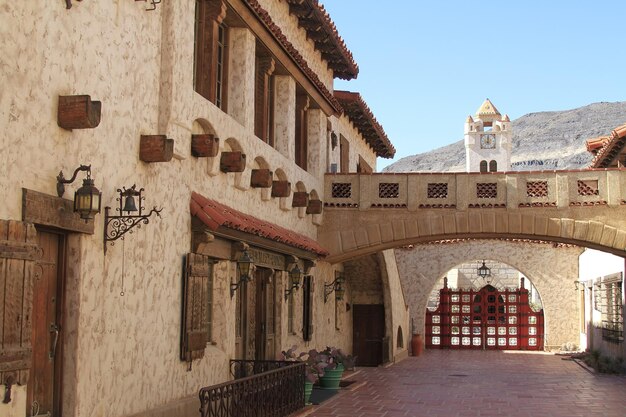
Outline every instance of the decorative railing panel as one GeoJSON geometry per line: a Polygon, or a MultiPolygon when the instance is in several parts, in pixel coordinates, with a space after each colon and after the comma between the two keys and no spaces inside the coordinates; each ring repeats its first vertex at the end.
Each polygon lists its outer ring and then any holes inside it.
{"type": "MultiPolygon", "coordinates": [[[[289,362],[287,366],[283,361],[275,364],[277,368],[264,372],[209,387],[202,388],[199,393],[201,417],[279,417],[286,416],[304,407],[305,364],[298,362],[289,362]]],[[[272,366],[267,363],[257,367],[251,366],[249,370],[253,371],[272,366]]],[[[248,370],[247,365],[239,368],[248,370]]]]}
{"type": "Polygon", "coordinates": [[[582,170],[513,172],[480,174],[476,173],[425,173],[387,174],[389,173],[327,175],[325,185],[326,195],[325,206],[330,207],[350,208],[362,210],[382,208],[405,208],[409,210],[430,209],[502,208],[515,209],[529,207],[561,207],[601,205],[616,206],[626,204],[626,169],[590,169],[582,170]]]}

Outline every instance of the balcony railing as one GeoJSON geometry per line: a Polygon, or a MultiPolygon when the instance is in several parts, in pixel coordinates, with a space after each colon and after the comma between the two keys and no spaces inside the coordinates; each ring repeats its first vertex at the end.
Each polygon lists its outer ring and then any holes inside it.
{"type": "Polygon", "coordinates": [[[247,375],[238,379],[209,387],[202,388],[199,393],[201,417],[278,417],[285,416],[304,407],[305,364],[298,362],[268,361],[231,361],[231,374],[236,375],[247,375]]]}
{"type": "Polygon", "coordinates": [[[325,176],[325,207],[366,210],[371,209],[406,209],[413,211],[424,209],[453,209],[462,210],[474,208],[559,208],[583,206],[617,206],[626,204],[626,169],[586,169],[584,170],[515,172],[481,174],[475,173],[388,173],[366,174],[331,174],[325,176]]]}

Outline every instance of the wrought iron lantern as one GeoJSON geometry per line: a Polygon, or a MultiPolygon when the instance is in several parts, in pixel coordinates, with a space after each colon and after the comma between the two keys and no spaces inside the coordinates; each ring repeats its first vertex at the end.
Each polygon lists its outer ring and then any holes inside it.
{"type": "Polygon", "coordinates": [[[345,293],[345,288],[344,290],[343,284],[345,280],[341,272],[335,272],[336,276],[334,281],[328,284],[324,284],[324,303],[326,303],[330,295],[335,291],[335,296],[336,300],[342,300],[345,293]]]}
{"type": "Polygon", "coordinates": [[[251,269],[254,262],[253,258],[249,254],[247,250],[244,250],[241,256],[237,261],[237,267],[239,271],[239,280],[235,283],[230,283],[230,292],[231,298],[234,296],[235,292],[243,283],[251,281],[251,269]]]}
{"type": "Polygon", "coordinates": [[[296,262],[294,266],[289,272],[289,276],[291,284],[288,289],[285,290],[285,300],[287,300],[289,295],[295,290],[298,290],[299,288],[302,276],[302,272],[299,267],[299,266],[296,262]]]}
{"type": "Polygon", "coordinates": [[[61,170],[57,178],[57,195],[62,198],[65,190],[65,184],[69,184],[75,181],[78,172],[84,171],[88,174],[83,181],[83,185],[75,192],[74,199],[74,212],[79,213],[81,219],[85,220],[86,224],[90,220],[94,219],[95,215],[101,212],[101,197],[102,193],[94,186],[94,182],[91,178],[91,165],[80,165],[74,172],[71,178],[66,180],[61,170]]]}
{"type": "Polygon", "coordinates": [[[477,270],[477,272],[478,276],[487,281],[488,285],[491,281],[491,272],[490,268],[487,267],[484,260],[483,260],[482,264],[477,270]]]}
{"type": "Polygon", "coordinates": [[[119,206],[116,210],[120,215],[109,215],[110,206],[105,208],[104,245],[104,251],[106,256],[107,242],[112,242],[118,239],[123,238],[126,233],[132,233],[132,229],[136,226],[141,227],[141,224],[148,224],[150,216],[155,213],[159,217],[162,209],[157,209],[155,205],[147,215],[143,213],[144,208],[142,202],[146,199],[142,195],[144,188],[137,190],[134,184],[128,189],[124,188],[117,190],[119,197],[115,200],[119,201],[119,206]],[[139,205],[135,201],[136,197],[139,205]]]}

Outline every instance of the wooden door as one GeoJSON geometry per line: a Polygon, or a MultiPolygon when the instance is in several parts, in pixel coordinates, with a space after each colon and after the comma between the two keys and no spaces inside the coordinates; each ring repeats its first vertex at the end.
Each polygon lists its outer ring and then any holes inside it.
{"type": "Polygon", "coordinates": [[[255,307],[255,326],[254,330],[255,338],[255,360],[262,360],[273,359],[274,354],[273,350],[274,334],[274,283],[272,270],[258,267],[255,273],[256,294],[255,307]]]}
{"type": "Polygon", "coordinates": [[[353,305],[353,347],[354,353],[358,358],[358,364],[361,366],[379,366],[383,361],[383,346],[385,335],[385,328],[384,305],[353,305]]]}
{"type": "Polygon", "coordinates": [[[15,384],[31,386],[32,354],[32,330],[33,282],[38,274],[36,262],[39,258],[39,252],[36,229],[33,224],[10,220],[0,220],[0,383],[7,388],[3,401],[13,401],[11,394],[11,387],[15,384]]]}
{"type": "Polygon", "coordinates": [[[38,230],[38,240],[42,255],[39,264],[40,273],[36,277],[33,287],[32,335],[33,349],[31,382],[28,387],[28,407],[35,403],[39,414],[50,413],[51,416],[60,416],[60,402],[62,343],[62,322],[64,270],[64,235],[38,230]]]}

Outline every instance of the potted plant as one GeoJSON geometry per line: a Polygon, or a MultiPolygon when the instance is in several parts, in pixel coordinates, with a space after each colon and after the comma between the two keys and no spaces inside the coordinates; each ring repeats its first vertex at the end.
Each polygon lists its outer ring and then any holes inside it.
{"type": "Polygon", "coordinates": [[[296,353],[297,346],[293,345],[292,348],[282,352],[282,360],[305,362],[305,386],[304,390],[305,396],[305,404],[309,404],[310,395],[312,394],[313,385],[320,377],[324,375],[324,369],[328,366],[326,358],[314,349],[307,352],[296,353]]]}
{"type": "Polygon", "coordinates": [[[321,359],[325,361],[327,365],[324,369],[324,375],[319,378],[320,387],[324,389],[338,389],[340,384],[341,378],[344,371],[344,362],[347,357],[341,350],[333,347],[327,347],[324,351],[320,352],[321,359]]]}

